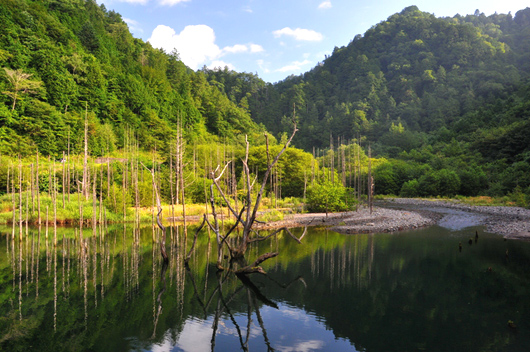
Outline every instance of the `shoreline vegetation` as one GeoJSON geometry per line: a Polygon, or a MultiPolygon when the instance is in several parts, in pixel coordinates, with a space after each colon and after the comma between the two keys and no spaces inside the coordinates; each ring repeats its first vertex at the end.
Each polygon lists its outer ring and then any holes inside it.
{"type": "MultiPolygon", "coordinates": [[[[333,231],[345,234],[376,233],[390,233],[427,227],[437,224],[445,215],[439,209],[452,209],[472,214],[482,214],[480,223],[487,232],[500,234],[506,238],[530,240],[530,209],[501,204],[502,200],[496,200],[486,197],[478,199],[469,198],[459,199],[382,198],[377,201],[371,212],[368,206],[359,206],[357,210],[328,213],[313,213],[303,212],[303,205],[300,200],[289,199],[280,201],[281,207],[271,208],[272,199],[264,198],[264,205],[258,213],[257,230],[269,230],[309,226],[326,227],[333,231]]],[[[105,208],[99,213],[99,204],[96,204],[98,220],[101,213],[108,218],[100,220],[110,224],[133,223],[156,226],[155,221],[156,207],[128,208],[125,217],[121,214],[113,214],[105,208]]],[[[164,223],[172,226],[184,224],[183,208],[165,204],[161,216],[164,223]]],[[[185,204],[186,223],[191,224],[200,222],[204,214],[210,215],[206,204],[185,204]]],[[[232,226],[236,222],[228,213],[228,208],[219,208],[218,218],[226,226],[232,226]]],[[[0,213],[0,224],[7,226],[13,225],[13,212],[3,209],[0,213]]],[[[93,219],[93,205],[91,200],[87,202],[83,224],[90,226],[93,219]]],[[[80,218],[57,218],[57,226],[70,226],[79,225],[80,218]]],[[[48,225],[53,225],[53,214],[48,207],[48,225]]],[[[37,218],[30,218],[28,225],[38,226],[37,218]]],[[[51,198],[47,200],[43,195],[45,205],[52,202],[51,198]]],[[[42,218],[41,225],[46,226],[46,218],[42,218]]],[[[18,215],[15,213],[15,223],[18,227],[18,215]]],[[[79,209],[77,198],[73,206],[79,209]]],[[[26,221],[22,220],[25,227],[26,221]]]]}

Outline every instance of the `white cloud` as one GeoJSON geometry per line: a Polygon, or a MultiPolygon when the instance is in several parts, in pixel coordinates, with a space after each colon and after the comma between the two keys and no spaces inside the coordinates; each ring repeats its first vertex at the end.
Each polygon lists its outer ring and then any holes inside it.
{"type": "Polygon", "coordinates": [[[163,25],[158,25],[153,31],[151,36],[148,40],[154,47],[163,49],[170,54],[175,48],[178,52],[182,61],[191,68],[195,70],[201,65],[210,60],[218,58],[222,52],[215,43],[215,34],[212,28],[206,25],[191,25],[187,26],[178,34],[170,27],[163,25]]]}
{"type": "Polygon", "coordinates": [[[211,321],[196,320],[188,319],[185,323],[182,331],[178,337],[175,346],[186,352],[206,352],[211,350],[211,346],[210,342],[212,333],[211,321]]]}
{"type": "Polygon", "coordinates": [[[159,4],[161,5],[165,5],[172,6],[182,2],[188,2],[191,0],[159,0],[159,4]]]}
{"type": "Polygon", "coordinates": [[[253,43],[246,45],[241,44],[237,44],[233,46],[228,46],[223,48],[220,56],[223,56],[227,54],[231,54],[246,53],[250,52],[251,54],[256,53],[263,52],[264,50],[262,46],[257,44],[251,44],[253,43]]]}
{"type": "Polygon", "coordinates": [[[187,26],[178,34],[170,27],[163,25],[158,25],[153,31],[150,38],[148,40],[153,47],[162,49],[169,53],[176,49],[181,59],[186,65],[195,70],[206,64],[209,67],[222,67],[227,66],[234,71],[234,66],[220,61],[214,61],[225,55],[247,53],[258,53],[264,51],[263,46],[256,44],[236,44],[232,46],[227,46],[221,49],[215,44],[215,33],[213,29],[206,25],[191,25],[187,26]]]}
{"type": "Polygon", "coordinates": [[[140,4],[144,5],[148,3],[150,1],[148,0],[118,0],[118,2],[123,2],[136,4],[140,4]]]}
{"type": "Polygon", "coordinates": [[[223,69],[226,67],[228,67],[228,69],[234,71],[236,70],[234,65],[219,60],[215,60],[209,65],[207,67],[212,70],[219,69],[223,69]]]}
{"type": "Polygon", "coordinates": [[[329,0],[327,0],[323,2],[318,6],[318,9],[328,9],[332,7],[331,1],[329,0]]]}
{"type": "Polygon", "coordinates": [[[250,44],[250,52],[252,53],[256,53],[263,52],[264,50],[264,49],[261,45],[255,44],[250,44]]]}
{"type": "Polygon", "coordinates": [[[133,32],[138,32],[143,33],[143,29],[140,27],[138,22],[134,20],[128,18],[122,17],[123,21],[128,25],[129,29],[133,32]]]}
{"type": "Polygon", "coordinates": [[[230,47],[227,47],[223,48],[223,52],[230,53],[238,53],[247,52],[249,49],[246,45],[238,44],[235,45],[230,47]]]}
{"type": "Polygon", "coordinates": [[[308,341],[303,341],[298,343],[291,347],[292,346],[281,346],[277,347],[278,351],[285,352],[291,352],[295,351],[300,352],[308,352],[313,351],[320,350],[324,347],[325,343],[323,341],[319,340],[310,340],[308,341]]]}
{"type": "Polygon", "coordinates": [[[273,34],[276,38],[283,36],[290,36],[299,41],[320,41],[323,39],[323,35],[313,30],[297,28],[296,29],[292,29],[289,27],[282,28],[284,29],[274,31],[273,34]]]}
{"type": "Polygon", "coordinates": [[[287,72],[296,71],[302,69],[302,67],[311,63],[311,61],[307,60],[303,60],[305,61],[295,61],[290,64],[276,70],[274,71],[279,72],[287,72]]]}
{"type": "Polygon", "coordinates": [[[249,7],[251,6],[245,6],[243,9],[243,11],[249,13],[253,13],[253,10],[249,7]]]}
{"type": "Polygon", "coordinates": [[[138,23],[137,21],[124,17],[122,17],[123,21],[129,25],[137,25],[138,23]]]}
{"type": "MultiPolygon", "coordinates": [[[[156,0],[156,2],[160,5],[162,5],[173,6],[177,4],[192,1],[190,0],[156,0]]],[[[114,1],[121,2],[122,2],[134,4],[139,4],[144,5],[148,4],[148,3],[153,0],[116,0],[114,1]]],[[[108,3],[110,1],[106,0],[100,0],[101,3],[107,2],[108,3]]]]}
{"type": "Polygon", "coordinates": [[[256,61],[256,62],[259,68],[265,73],[269,73],[271,71],[267,68],[268,64],[265,63],[264,60],[260,59],[256,61]]]}

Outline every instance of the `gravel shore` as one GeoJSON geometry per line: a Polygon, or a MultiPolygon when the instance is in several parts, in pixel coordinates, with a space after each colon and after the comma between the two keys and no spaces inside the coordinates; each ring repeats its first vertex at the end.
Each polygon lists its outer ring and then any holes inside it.
{"type": "Polygon", "coordinates": [[[381,205],[394,208],[415,209],[426,209],[429,211],[436,211],[438,208],[443,209],[454,209],[472,214],[482,214],[480,222],[476,225],[484,225],[487,232],[496,233],[502,235],[506,238],[530,239],[530,210],[519,207],[497,206],[475,206],[461,203],[457,201],[443,200],[433,200],[396,198],[385,201],[381,205]]]}
{"type": "Polygon", "coordinates": [[[346,234],[392,232],[419,228],[435,224],[442,216],[434,212],[418,210],[411,211],[392,209],[381,207],[374,207],[371,214],[369,208],[362,208],[357,211],[325,214],[321,213],[297,214],[288,215],[281,221],[261,225],[260,228],[298,227],[304,226],[324,226],[329,227],[334,231],[346,234]]]}
{"type": "Polygon", "coordinates": [[[357,211],[328,214],[313,213],[309,214],[295,214],[286,216],[283,221],[265,224],[260,228],[272,228],[310,226],[325,226],[334,231],[346,234],[392,232],[419,228],[437,224],[448,227],[462,228],[468,226],[484,225],[487,232],[500,234],[507,238],[530,239],[530,210],[517,207],[493,206],[474,206],[461,203],[457,201],[396,198],[378,202],[371,214],[368,208],[362,208],[357,211]]]}

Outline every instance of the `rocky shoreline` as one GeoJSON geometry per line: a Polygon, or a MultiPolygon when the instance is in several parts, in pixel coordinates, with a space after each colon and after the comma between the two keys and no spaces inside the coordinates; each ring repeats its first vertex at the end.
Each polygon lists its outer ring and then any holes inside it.
{"type": "Polygon", "coordinates": [[[499,206],[476,206],[464,204],[457,201],[396,198],[378,202],[371,214],[368,208],[362,208],[356,211],[328,214],[313,213],[309,214],[296,214],[288,215],[281,221],[261,225],[260,228],[271,228],[313,226],[325,226],[334,231],[346,234],[392,232],[414,229],[433,225],[442,222],[448,210],[458,211],[461,218],[466,218],[466,213],[473,218],[473,225],[484,225],[487,232],[502,234],[505,238],[530,239],[530,210],[524,208],[499,206]]]}
{"type": "Polygon", "coordinates": [[[430,209],[434,211],[438,208],[455,209],[465,212],[482,215],[482,219],[479,225],[484,225],[487,232],[496,233],[502,235],[506,238],[530,239],[530,210],[521,207],[499,206],[477,206],[466,204],[453,200],[435,200],[396,198],[385,201],[382,205],[400,208],[406,208],[410,207],[417,208],[430,209]]]}
{"type": "Polygon", "coordinates": [[[295,214],[287,215],[284,220],[260,225],[259,228],[264,229],[287,227],[318,226],[330,227],[330,229],[337,232],[346,234],[392,232],[414,229],[429,226],[435,224],[442,216],[433,212],[417,210],[411,211],[392,209],[381,207],[374,207],[371,214],[369,208],[362,208],[357,211],[325,214],[321,213],[295,214]]]}

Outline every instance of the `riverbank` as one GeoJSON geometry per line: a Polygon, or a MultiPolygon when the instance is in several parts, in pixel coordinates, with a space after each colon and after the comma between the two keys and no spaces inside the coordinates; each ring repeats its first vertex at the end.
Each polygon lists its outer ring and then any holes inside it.
{"type": "Polygon", "coordinates": [[[484,225],[487,232],[496,233],[502,235],[506,238],[513,238],[530,240],[530,210],[525,208],[508,206],[479,206],[466,204],[455,200],[433,200],[421,199],[395,198],[379,203],[383,206],[395,208],[422,209],[431,212],[436,210],[436,208],[444,208],[455,209],[472,214],[478,214],[482,215],[479,225],[484,225]]]}
{"type": "Polygon", "coordinates": [[[419,210],[411,211],[392,209],[375,206],[371,214],[369,208],[361,208],[357,211],[325,214],[326,213],[318,213],[296,214],[286,215],[283,220],[259,225],[259,228],[264,229],[287,227],[318,226],[330,227],[330,229],[337,232],[346,234],[367,233],[393,232],[414,229],[434,225],[442,216],[434,212],[424,211],[419,210]]]}
{"type": "Polygon", "coordinates": [[[453,209],[468,213],[473,217],[474,225],[484,225],[486,231],[502,235],[506,238],[530,240],[530,210],[518,207],[498,206],[474,206],[451,200],[435,200],[400,198],[394,198],[383,201],[378,201],[371,214],[368,208],[362,208],[356,211],[328,214],[315,213],[305,214],[294,214],[288,215],[281,221],[273,222],[261,225],[260,228],[271,228],[313,226],[325,226],[336,232],[347,234],[366,233],[394,232],[419,228],[433,225],[442,221],[446,216],[442,210],[447,209],[453,209]],[[476,213],[482,215],[477,217],[476,213]]]}

